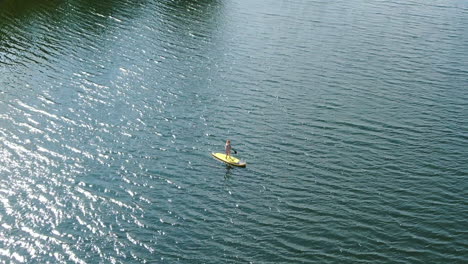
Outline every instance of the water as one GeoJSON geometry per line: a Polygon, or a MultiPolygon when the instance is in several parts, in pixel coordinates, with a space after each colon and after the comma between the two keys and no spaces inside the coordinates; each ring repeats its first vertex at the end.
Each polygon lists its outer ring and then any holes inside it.
{"type": "Polygon", "coordinates": [[[367,1],[363,0],[339,1],[272,0],[72,1],[0,0],[0,262],[21,263],[466,263],[468,259],[468,183],[468,81],[468,3],[462,0],[367,1]],[[247,168],[228,168],[210,157],[210,151],[221,151],[228,137],[241,158],[247,161],[247,168]]]}

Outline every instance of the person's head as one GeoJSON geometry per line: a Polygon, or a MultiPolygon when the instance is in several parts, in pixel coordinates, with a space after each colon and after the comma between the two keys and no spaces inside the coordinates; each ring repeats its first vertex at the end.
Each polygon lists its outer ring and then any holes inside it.
{"type": "Polygon", "coordinates": [[[226,144],[230,144],[231,142],[232,141],[228,140],[227,139],[226,144]]]}

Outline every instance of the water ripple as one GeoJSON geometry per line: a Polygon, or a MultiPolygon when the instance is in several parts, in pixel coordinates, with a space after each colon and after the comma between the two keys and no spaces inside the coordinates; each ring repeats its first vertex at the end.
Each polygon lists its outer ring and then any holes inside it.
{"type": "Polygon", "coordinates": [[[98,2],[24,1],[22,8],[11,1],[0,1],[0,240],[0,261],[76,263],[219,262],[341,263],[345,262],[390,263],[463,262],[466,184],[466,93],[463,89],[467,71],[464,26],[467,7],[458,1],[394,1],[364,3],[290,0],[277,4],[267,0],[248,2],[174,0],[170,1],[108,1],[98,2]],[[225,138],[231,138],[236,149],[249,166],[245,169],[228,168],[210,158],[209,151],[222,151],[225,138]]]}

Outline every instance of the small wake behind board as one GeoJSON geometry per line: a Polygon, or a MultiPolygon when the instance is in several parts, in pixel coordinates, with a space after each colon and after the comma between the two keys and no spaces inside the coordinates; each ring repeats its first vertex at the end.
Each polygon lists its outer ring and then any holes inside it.
{"type": "Polygon", "coordinates": [[[246,162],[242,161],[235,157],[231,156],[230,156],[226,158],[226,154],[224,153],[214,153],[213,151],[212,155],[214,158],[225,163],[233,166],[242,167],[246,167],[246,162]]]}

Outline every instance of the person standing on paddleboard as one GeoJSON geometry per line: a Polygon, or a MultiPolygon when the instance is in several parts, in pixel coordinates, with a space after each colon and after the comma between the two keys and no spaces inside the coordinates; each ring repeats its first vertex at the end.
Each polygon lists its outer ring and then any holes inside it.
{"type": "Polygon", "coordinates": [[[226,158],[231,156],[231,149],[232,149],[231,145],[231,141],[229,140],[227,140],[226,143],[225,148],[226,158]]]}

